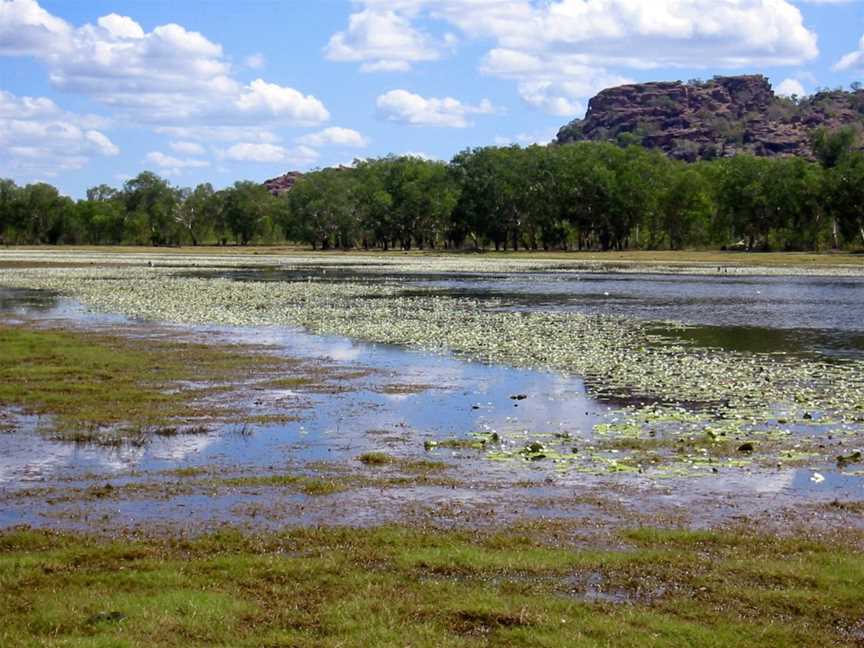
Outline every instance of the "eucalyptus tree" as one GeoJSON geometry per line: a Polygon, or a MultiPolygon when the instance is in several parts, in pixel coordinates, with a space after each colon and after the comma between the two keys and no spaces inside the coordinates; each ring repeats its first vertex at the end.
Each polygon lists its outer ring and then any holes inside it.
{"type": "MultiPolygon", "coordinates": [[[[678,166],[669,176],[668,183],[660,193],[658,201],[658,210],[664,233],[670,249],[677,250],[689,245],[699,245],[705,242],[708,234],[708,228],[713,208],[710,190],[704,176],[694,169],[678,166]]],[[[652,247],[656,247],[656,238],[652,243],[652,247]]]]}
{"type": "Polygon", "coordinates": [[[57,189],[49,184],[41,182],[27,185],[23,188],[19,196],[19,224],[28,242],[55,244],[64,240],[77,238],[72,230],[73,222],[69,217],[73,202],[69,198],[61,196],[57,189]]]}
{"type": "Polygon", "coordinates": [[[286,236],[308,243],[315,249],[329,249],[334,246],[349,247],[360,230],[358,216],[359,212],[355,187],[355,180],[347,169],[330,168],[316,171],[305,175],[299,179],[287,196],[286,236]]]}
{"type": "MultiPolygon", "coordinates": [[[[814,131],[811,137],[811,146],[818,161],[826,172],[826,187],[830,186],[832,182],[833,170],[846,158],[860,141],[862,137],[860,127],[850,125],[832,130],[823,127],[814,131]]],[[[832,213],[832,247],[836,249],[839,245],[839,223],[836,217],[832,213]]]]}
{"type": "Polygon", "coordinates": [[[775,223],[775,211],[768,200],[767,185],[768,175],[773,161],[765,158],[758,158],[746,153],[720,161],[721,171],[718,180],[718,214],[727,232],[730,243],[735,243],[741,238],[749,251],[755,249],[757,242],[765,242],[768,232],[775,223]]]}
{"type": "Polygon", "coordinates": [[[132,238],[138,242],[148,242],[154,245],[176,244],[180,242],[181,230],[177,223],[180,198],[178,192],[168,181],[149,171],[145,171],[124,183],[123,193],[127,216],[128,229],[132,238]]]}
{"type": "Polygon", "coordinates": [[[773,246],[788,249],[816,249],[827,223],[824,199],[823,170],[818,166],[807,162],[800,158],[784,158],[771,161],[766,168],[763,184],[764,200],[771,213],[770,233],[769,239],[773,246]]]}
{"type": "Polygon", "coordinates": [[[88,242],[96,244],[117,244],[124,240],[126,225],[126,212],[123,193],[114,188],[104,184],[89,188],[86,193],[86,199],[78,202],[77,207],[78,218],[86,232],[88,242]]]}
{"type": "Polygon", "coordinates": [[[247,245],[265,230],[268,221],[274,214],[276,210],[276,200],[263,185],[250,181],[238,181],[231,187],[223,191],[224,216],[226,224],[239,245],[247,245]]]}
{"type": "Polygon", "coordinates": [[[507,163],[514,149],[486,148],[466,149],[455,156],[451,163],[452,176],[462,189],[453,212],[462,222],[475,247],[479,248],[484,240],[490,240],[497,250],[506,245],[510,231],[518,231],[518,216],[514,207],[513,174],[507,163]]]}
{"type": "Polygon", "coordinates": [[[384,165],[383,188],[391,199],[385,203],[389,212],[388,221],[390,225],[392,237],[398,239],[403,249],[410,249],[413,243],[422,248],[426,245],[435,247],[448,229],[450,216],[457,198],[457,190],[448,174],[446,164],[410,156],[391,157],[377,163],[384,165]]]}
{"type": "Polygon", "coordinates": [[[601,243],[608,237],[609,245],[603,245],[604,250],[611,246],[620,249],[628,248],[631,235],[643,223],[654,219],[654,215],[658,212],[659,200],[666,175],[665,170],[669,160],[659,151],[646,149],[640,146],[629,146],[616,154],[609,155],[607,164],[613,173],[611,188],[605,219],[601,220],[601,243]]]}
{"type": "Polygon", "coordinates": [[[9,243],[12,231],[18,224],[18,220],[20,215],[20,196],[21,190],[12,179],[0,178],[0,243],[9,243]]]}
{"type": "Polygon", "coordinates": [[[385,250],[389,248],[392,229],[393,205],[394,199],[385,186],[385,165],[379,160],[357,160],[351,172],[355,179],[354,194],[359,238],[364,249],[374,246],[381,246],[385,250]]]}
{"type": "Polygon", "coordinates": [[[840,231],[846,240],[851,243],[857,239],[864,245],[864,153],[856,151],[849,154],[835,167],[829,171],[826,181],[827,193],[831,211],[837,221],[840,231]]]}
{"type": "Polygon", "coordinates": [[[177,212],[177,222],[188,236],[195,247],[208,236],[214,233],[221,215],[222,204],[215,197],[216,193],[210,183],[203,183],[196,186],[194,190],[189,189],[181,191],[181,203],[177,212]]]}

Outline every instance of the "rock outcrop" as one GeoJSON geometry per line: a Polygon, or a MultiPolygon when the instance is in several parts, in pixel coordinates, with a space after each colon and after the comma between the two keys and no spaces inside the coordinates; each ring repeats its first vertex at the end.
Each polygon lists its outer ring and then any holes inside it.
{"type": "Polygon", "coordinates": [[[729,156],[742,152],[765,156],[797,156],[812,157],[810,142],[812,131],[822,127],[832,129],[851,124],[864,124],[864,90],[844,91],[825,91],[797,101],[776,96],[767,78],[759,75],[718,77],[706,82],[661,82],[627,85],[604,90],[590,100],[585,119],[571,121],[558,132],[557,141],[561,143],[586,140],[641,144],[647,147],[661,149],[672,157],[689,161],[729,156]]]}
{"type": "Polygon", "coordinates": [[[272,195],[277,196],[284,194],[291,190],[296,182],[303,176],[303,173],[296,171],[292,171],[280,176],[264,181],[263,185],[272,195]]]}

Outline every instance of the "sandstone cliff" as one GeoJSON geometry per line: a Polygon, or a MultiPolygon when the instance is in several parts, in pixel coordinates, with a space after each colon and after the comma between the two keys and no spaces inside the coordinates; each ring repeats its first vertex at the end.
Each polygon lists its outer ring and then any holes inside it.
{"type": "Polygon", "coordinates": [[[292,189],[297,180],[303,176],[303,173],[296,171],[291,171],[281,176],[264,181],[263,185],[272,195],[277,196],[286,193],[292,189]]]}
{"type": "Polygon", "coordinates": [[[820,92],[798,101],[776,96],[766,78],[758,75],[728,77],[718,77],[706,82],[660,82],[628,85],[604,90],[591,99],[585,118],[573,121],[560,129],[557,138],[559,143],[587,140],[638,143],[650,148],[660,148],[672,157],[688,160],[708,159],[748,152],[763,156],[790,155],[813,157],[809,142],[813,130],[823,127],[831,129],[850,124],[864,124],[864,90],[820,92]]]}

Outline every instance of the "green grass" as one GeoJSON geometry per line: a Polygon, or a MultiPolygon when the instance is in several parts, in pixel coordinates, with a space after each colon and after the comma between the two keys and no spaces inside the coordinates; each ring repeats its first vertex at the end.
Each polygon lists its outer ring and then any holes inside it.
{"type": "Polygon", "coordinates": [[[201,423],[232,415],[231,409],[217,405],[201,406],[201,398],[230,389],[232,384],[253,374],[266,374],[270,380],[275,372],[296,370],[297,363],[238,348],[213,346],[181,341],[145,340],[66,330],[36,330],[0,324],[0,406],[16,406],[31,414],[49,415],[51,431],[57,436],[72,441],[99,440],[106,443],[149,433],[166,435],[207,432],[201,423]],[[193,381],[200,386],[177,388],[185,381],[193,381]],[[121,427],[124,435],[113,434],[121,427]]]}
{"type": "Polygon", "coordinates": [[[416,460],[396,457],[382,452],[367,452],[358,456],[357,460],[367,466],[378,467],[393,465],[403,472],[412,473],[426,473],[447,470],[450,466],[445,462],[422,459],[416,460]]]}
{"type": "Polygon", "coordinates": [[[369,452],[361,454],[357,457],[358,461],[366,465],[376,466],[385,465],[393,463],[396,459],[388,454],[380,452],[369,452]]]}
{"type": "Polygon", "coordinates": [[[864,556],[852,550],[807,540],[701,532],[642,529],[623,534],[628,547],[621,550],[582,549],[550,544],[551,530],[542,539],[527,532],[496,533],[425,531],[388,527],[371,529],[324,528],[296,530],[273,535],[248,535],[231,530],[196,539],[109,540],[73,535],[23,530],[0,533],[0,646],[24,646],[687,646],[714,647],[856,645],[864,603],[864,556]],[[590,602],[581,595],[589,583],[600,584],[621,602],[590,602]]]}
{"type": "MultiPolygon", "coordinates": [[[[149,256],[214,255],[229,257],[239,255],[330,257],[354,256],[391,258],[420,257],[460,257],[468,255],[476,259],[509,259],[578,261],[658,263],[696,263],[755,266],[817,266],[864,265],[864,255],[845,252],[780,252],[758,253],[712,250],[674,250],[584,251],[580,252],[552,251],[516,252],[487,250],[481,254],[465,251],[423,250],[384,252],[380,250],[364,251],[360,249],[343,252],[339,250],[323,251],[312,251],[307,246],[287,245],[219,246],[208,245],[192,247],[155,248],[148,246],[17,246],[11,250],[42,252],[49,251],[90,253],[137,254],[149,256]]],[[[15,262],[0,260],[0,266],[19,267],[50,264],[44,260],[15,262]]],[[[61,260],[60,265],[70,265],[69,260],[61,260]]]]}
{"type": "Polygon", "coordinates": [[[345,491],[352,485],[346,479],[341,482],[331,479],[320,477],[312,477],[293,475],[269,475],[267,476],[256,476],[224,479],[216,482],[216,484],[234,488],[264,488],[269,487],[294,489],[307,495],[328,495],[345,491]]]}

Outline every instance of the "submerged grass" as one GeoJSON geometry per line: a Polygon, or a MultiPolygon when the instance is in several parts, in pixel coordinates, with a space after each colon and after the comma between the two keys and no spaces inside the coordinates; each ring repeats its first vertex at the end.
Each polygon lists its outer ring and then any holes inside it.
{"type": "Polygon", "coordinates": [[[370,529],[324,528],[294,530],[274,535],[249,535],[229,530],[199,538],[115,540],[23,530],[0,533],[0,644],[7,646],[377,646],[752,646],[855,645],[861,638],[864,603],[864,561],[858,551],[800,539],[642,528],[623,534],[624,550],[581,549],[548,543],[554,530],[477,533],[386,527],[370,529]]]}
{"type": "MultiPolygon", "coordinates": [[[[864,362],[856,359],[841,363],[763,353],[744,353],[715,348],[699,348],[660,334],[637,320],[566,312],[518,312],[499,308],[500,304],[463,297],[406,294],[403,284],[382,274],[382,282],[320,281],[242,281],[191,275],[192,259],[175,258],[176,268],[95,268],[58,271],[35,269],[0,278],[0,284],[46,289],[76,298],[93,309],[149,319],[193,324],[296,325],[318,334],[337,334],[374,342],[395,343],[432,352],[454,353],[470,359],[583,375],[589,397],[614,402],[620,409],[604,413],[604,422],[578,434],[608,441],[635,439],[626,448],[597,443],[597,452],[643,453],[642,465],[673,464],[671,474],[698,472],[708,474],[746,462],[770,467],[795,463],[818,466],[864,446],[864,362]],[[698,447],[678,449],[652,447],[654,438],[667,440],[712,437],[698,447]],[[822,447],[815,441],[827,432],[843,438],[844,448],[822,447]],[[756,451],[742,458],[736,450],[745,443],[755,444],[756,451]],[[721,458],[722,466],[710,465],[721,458]]],[[[499,440],[454,438],[426,444],[427,449],[490,450],[494,459],[556,460],[560,466],[596,471],[640,470],[639,462],[622,462],[616,457],[593,457],[584,441],[552,448],[556,453],[523,452],[525,442],[553,446],[543,438],[520,439],[502,431],[499,440]]],[[[460,257],[392,262],[360,255],[353,261],[378,271],[418,272],[485,271],[499,267],[508,271],[556,269],[549,261],[477,261],[460,257]]],[[[334,392],[347,387],[340,383],[284,377],[261,388],[334,392]]],[[[299,268],[310,263],[337,265],[351,260],[348,256],[285,258],[299,268]]],[[[420,386],[384,384],[376,389],[397,397],[407,395],[420,386]]]]}
{"type": "Polygon", "coordinates": [[[66,330],[36,330],[0,323],[0,406],[17,407],[29,413],[48,416],[48,427],[56,437],[72,441],[111,443],[144,438],[150,435],[168,436],[207,433],[207,421],[223,420],[235,413],[225,406],[206,399],[217,393],[229,391],[240,381],[256,375],[300,370],[297,363],[241,348],[231,348],[180,341],[141,339],[66,330]]]}

